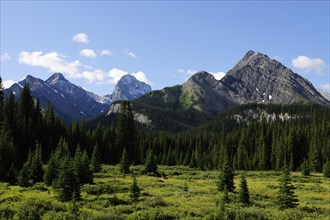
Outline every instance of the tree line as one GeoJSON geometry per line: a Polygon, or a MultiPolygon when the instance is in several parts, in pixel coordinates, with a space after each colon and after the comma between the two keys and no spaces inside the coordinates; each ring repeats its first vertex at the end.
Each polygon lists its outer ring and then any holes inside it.
{"type": "Polygon", "coordinates": [[[31,171],[32,167],[40,170],[40,165],[50,164],[56,162],[55,170],[61,170],[61,163],[67,163],[65,157],[69,157],[68,161],[74,161],[77,154],[91,165],[91,161],[107,164],[144,164],[151,149],[157,164],[172,165],[183,165],[205,170],[222,168],[226,157],[233,170],[281,170],[284,164],[288,164],[290,171],[300,170],[302,164],[307,165],[310,170],[320,172],[323,166],[330,158],[330,109],[312,104],[284,106],[268,105],[242,106],[227,113],[222,114],[204,125],[183,132],[175,133],[142,129],[136,129],[132,105],[127,101],[122,101],[117,126],[104,126],[98,125],[93,127],[85,122],[74,122],[69,126],[55,116],[50,102],[45,110],[41,109],[39,102],[32,97],[29,87],[25,85],[17,101],[12,93],[6,99],[3,94],[3,88],[0,89],[0,181],[13,182],[18,180],[19,174],[28,173],[24,176],[31,182],[38,182],[41,177],[32,173],[37,171],[31,171]],[[245,109],[261,108],[270,113],[296,115],[289,120],[278,119],[273,121],[251,119],[247,122],[239,122],[232,116],[245,109]],[[122,163],[124,157],[126,162],[122,163]]]}

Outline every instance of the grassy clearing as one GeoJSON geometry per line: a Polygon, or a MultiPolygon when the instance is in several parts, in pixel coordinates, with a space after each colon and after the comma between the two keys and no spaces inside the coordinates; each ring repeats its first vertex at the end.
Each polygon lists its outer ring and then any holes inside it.
{"type": "MultiPolygon", "coordinates": [[[[201,171],[179,166],[172,167],[164,166],[159,166],[159,171],[166,174],[167,178],[161,178],[139,175],[144,166],[136,166],[131,169],[138,175],[138,185],[142,190],[139,202],[132,203],[129,196],[129,188],[132,182],[132,176],[120,174],[117,167],[104,165],[101,172],[95,175],[94,184],[82,186],[82,200],[74,204],[72,202],[66,203],[58,202],[51,187],[46,187],[42,184],[29,188],[23,188],[16,186],[10,186],[5,183],[0,183],[0,218],[5,219],[35,219],[29,211],[35,209],[42,213],[43,219],[89,219],[217,219],[221,216],[219,202],[222,195],[217,190],[216,184],[219,171],[201,171]],[[26,217],[28,212],[31,218],[26,217]]],[[[330,211],[330,179],[314,173],[308,177],[304,177],[299,173],[292,173],[293,183],[297,188],[295,192],[299,200],[299,207],[282,211],[278,210],[274,203],[276,194],[278,190],[278,180],[280,173],[272,171],[251,171],[246,173],[246,178],[248,182],[252,203],[249,207],[245,207],[238,203],[237,194],[229,194],[231,202],[225,206],[224,218],[229,219],[329,219],[330,211]]],[[[236,192],[239,185],[239,171],[235,178],[236,192]]]]}

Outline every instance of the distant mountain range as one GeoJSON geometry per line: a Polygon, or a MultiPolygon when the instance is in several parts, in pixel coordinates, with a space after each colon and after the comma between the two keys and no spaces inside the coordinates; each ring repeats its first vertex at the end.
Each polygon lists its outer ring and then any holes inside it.
{"type": "MultiPolygon", "coordinates": [[[[295,73],[276,60],[270,58],[266,55],[252,51],[248,51],[242,59],[230,70],[226,74],[221,80],[216,80],[213,75],[203,71],[196,73],[182,85],[165,88],[161,90],[153,91],[133,101],[133,105],[136,115],[136,119],[146,126],[156,129],[165,130],[171,129],[175,131],[184,129],[191,126],[197,125],[210,119],[218,114],[238,105],[252,103],[278,104],[309,103],[315,103],[324,106],[330,107],[330,102],[320,94],[308,80],[295,73]]],[[[110,123],[119,109],[118,104],[112,105],[108,113],[98,117],[94,123],[99,122],[110,123]]]]}
{"type": "Polygon", "coordinates": [[[21,81],[12,85],[10,88],[4,90],[5,96],[8,96],[12,91],[17,99],[23,88],[24,84],[28,84],[32,94],[35,99],[39,98],[40,103],[43,110],[46,108],[48,101],[52,104],[55,114],[64,119],[65,122],[69,123],[75,120],[90,120],[103,113],[108,111],[111,105],[113,96],[117,100],[125,99],[126,100],[131,100],[139,97],[146,93],[151,91],[151,86],[137,80],[134,76],[128,75],[123,76],[115,87],[113,95],[112,94],[103,96],[99,96],[78,86],[75,85],[69,81],[60,73],[55,73],[45,81],[42,80],[29,75],[21,81]]]}

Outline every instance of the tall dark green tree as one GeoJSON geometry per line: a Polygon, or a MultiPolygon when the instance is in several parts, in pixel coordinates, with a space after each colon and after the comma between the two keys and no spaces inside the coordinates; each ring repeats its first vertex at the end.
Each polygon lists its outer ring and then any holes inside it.
{"type": "Polygon", "coordinates": [[[74,165],[73,163],[75,173],[77,173],[79,181],[80,184],[91,183],[93,182],[93,174],[90,169],[90,165],[88,156],[86,151],[83,152],[81,151],[79,145],[76,150],[75,156],[74,159],[74,165]]]}
{"type": "Polygon", "coordinates": [[[131,186],[130,187],[130,196],[133,202],[137,202],[139,199],[141,194],[141,190],[137,183],[137,179],[135,175],[133,178],[133,182],[131,186]]]}
{"type": "Polygon", "coordinates": [[[241,203],[246,204],[250,204],[250,196],[248,188],[247,181],[244,174],[243,175],[242,173],[241,178],[239,193],[239,198],[241,203]]]}
{"type": "Polygon", "coordinates": [[[120,162],[120,171],[124,174],[126,174],[130,172],[130,163],[128,158],[128,154],[127,153],[126,148],[124,148],[120,162]]]}
{"type": "Polygon", "coordinates": [[[149,174],[152,175],[156,175],[158,174],[158,170],[156,169],[158,169],[157,164],[153,150],[149,150],[147,154],[147,158],[146,159],[144,172],[149,174]]]}
{"type": "Polygon", "coordinates": [[[219,177],[218,186],[218,190],[220,191],[224,191],[225,189],[229,192],[234,192],[235,188],[234,183],[234,174],[232,169],[228,161],[229,160],[226,160],[220,173],[219,177]]]}
{"type": "Polygon", "coordinates": [[[134,119],[133,111],[131,105],[128,101],[123,101],[121,104],[118,119],[118,125],[116,135],[116,152],[117,156],[120,156],[120,151],[121,153],[125,147],[126,149],[129,163],[132,163],[135,159],[135,153],[136,135],[134,119]]]}
{"type": "Polygon", "coordinates": [[[92,172],[93,172],[97,173],[101,171],[101,156],[99,151],[98,144],[95,144],[93,150],[91,161],[91,168],[92,172]]]}
{"type": "Polygon", "coordinates": [[[59,167],[55,157],[53,153],[52,155],[51,155],[45,170],[44,177],[44,181],[47,186],[51,186],[52,185],[54,180],[57,178],[58,174],[58,169],[59,167]]]}
{"type": "Polygon", "coordinates": [[[33,154],[31,163],[30,168],[29,178],[31,179],[33,183],[40,182],[42,182],[43,178],[43,169],[42,164],[43,166],[41,152],[41,148],[40,144],[37,143],[36,146],[36,148],[33,154]]]}
{"type": "Polygon", "coordinates": [[[70,157],[66,156],[62,159],[59,169],[59,174],[55,184],[54,185],[56,192],[57,190],[59,200],[64,202],[65,201],[69,201],[73,198],[77,198],[76,199],[80,198],[80,189],[78,173],[75,170],[73,162],[70,157]]]}
{"type": "Polygon", "coordinates": [[[294,192],[295,187],[292,185],[291,181],[292,181],[288,166],[285,166],[282,172],[282,175],[280,179],[279,189],[278,194],[276,198],[277,199],[276,202],[280,209],[293,208],[297,206],[298,204],[298,200],[295,195],[294,192]]]}

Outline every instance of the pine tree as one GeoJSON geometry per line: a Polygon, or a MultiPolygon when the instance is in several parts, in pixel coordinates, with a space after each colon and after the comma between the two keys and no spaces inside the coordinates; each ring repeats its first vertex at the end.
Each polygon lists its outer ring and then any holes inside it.
{"type": "Polygon", "coordinates": [[[144,172],[149,174],[152,175],[157,175],[158,173],[157,168],[158,170],[157,165],[153,150],[149,150],[148,152],[146,161],[145,166],[144,172]]]}
{"type": "Polygon", "coordinates": [[[58,166],[56,162],[54,154],[52,154],[49,160],[45,170],[44,177],[44,181],[47,186],[51,186],[52,185],[54,180],[57,178],[58,174],[58,166]]]}
{"type": "Polygon", "coordinates": [[[326,177],[330,178],[330,161],[327,161],[323,166],[323,171],[322,169],[323,173],[323,176],[326,177]]]}
{"type": "Polygon", "coordinates": [[[130,188],[130,196],[133,202],[137,202],[141,194],[141,190],[138,185],[137,183],[137,179],[134,175],[133,180],[133,182],[130,188]]]}
{"type": "Polygon", "coordinates": [[[77,172],[75,171],[73,162],[71,162],[71,158],[67,156],[65,156],[62,160],[59,169],[59,174],[55,184],[54,183],[54,187],[58,194],[59,200],[64,202],[65,201],[69,201],[73,198],[79,199],[80,197],[80,188],[78,176],[77,172]]]}
{"type": "Polygon", "coordinates": [[[234,174],[232,169],[230,165],[229,164],[228,160],[226,160],[223,166],[223,168],[220,173],[219,177],[218,186],[218,190],[221,191],[228,190],[228,192],[234,192],[235,188],[234,183],[234,174]]]}
{"type": "Polygon", "coordinates": [[[20,172],[19,173],[17,181],[18,185],[22,187],[26,187],[30,185],[29,179],[30,169],[30,165],[27,161],[23,166],[20,172]]]}
{"type": "Polygon", "coordinates": [[[40,182],[43,180],[43,173],[41,153],[41,148],[40,144],[37,144],[36,147],[36,149],[32,157],[32,161],[31,161],[29,177],[32,181],[33,183],[40,182]]]}
{"type": "Polygon", "coordinates": [[[120,164],[120,171],[124,174],[128,174],[130,171],[130,165],[127,153],[126,148],[124,148],[121,159],[120,164]]]}
{"type": "Polygon", "coordinates": [[[303,176],[309,176],[310,174],[310,167],[308,161],[309,160],[304,160],[302,164],[301,165],[301,171],[303,176]]]}
{"type": "Polygon", "coordinates": [[[92,183],[93,179],[93,175],[90,169],[89,164],[89,159],[86,151],[82,152],[81,151],[79,146],[78,146],[75,154],[73,166],[74,166],[74,171],[77,173],[79,182],[80,184],[91,183],[92,183]]]}
{"type": "Polygon", "coordinates": [[[248,188],[247,181],[244,174],[242,174],[241,177],[240,187],[239,194],[239,198],[241,203],[246,204],[250,204],[250,196],[248,188]]]}
{"type": "Polygon", "coordinates": [[[280,181],[279,190],[276,202],[280,209],[293,208],[297,206],[298,204],[298,200],[294,194],[294,189],[296,188],[292,185],[291,180],[291,178],[289,170],[287,166],[285,166],[282,172],[282,175],[280,181]]]}
{"type": "Polygon", "coordinates": [[[101,156],[98,148],[98,144],[95,144],[94,147],[92,155],[91,164],[91,168],[92,172],[93,172],[97,173],[101,171],[101,156]]]}

